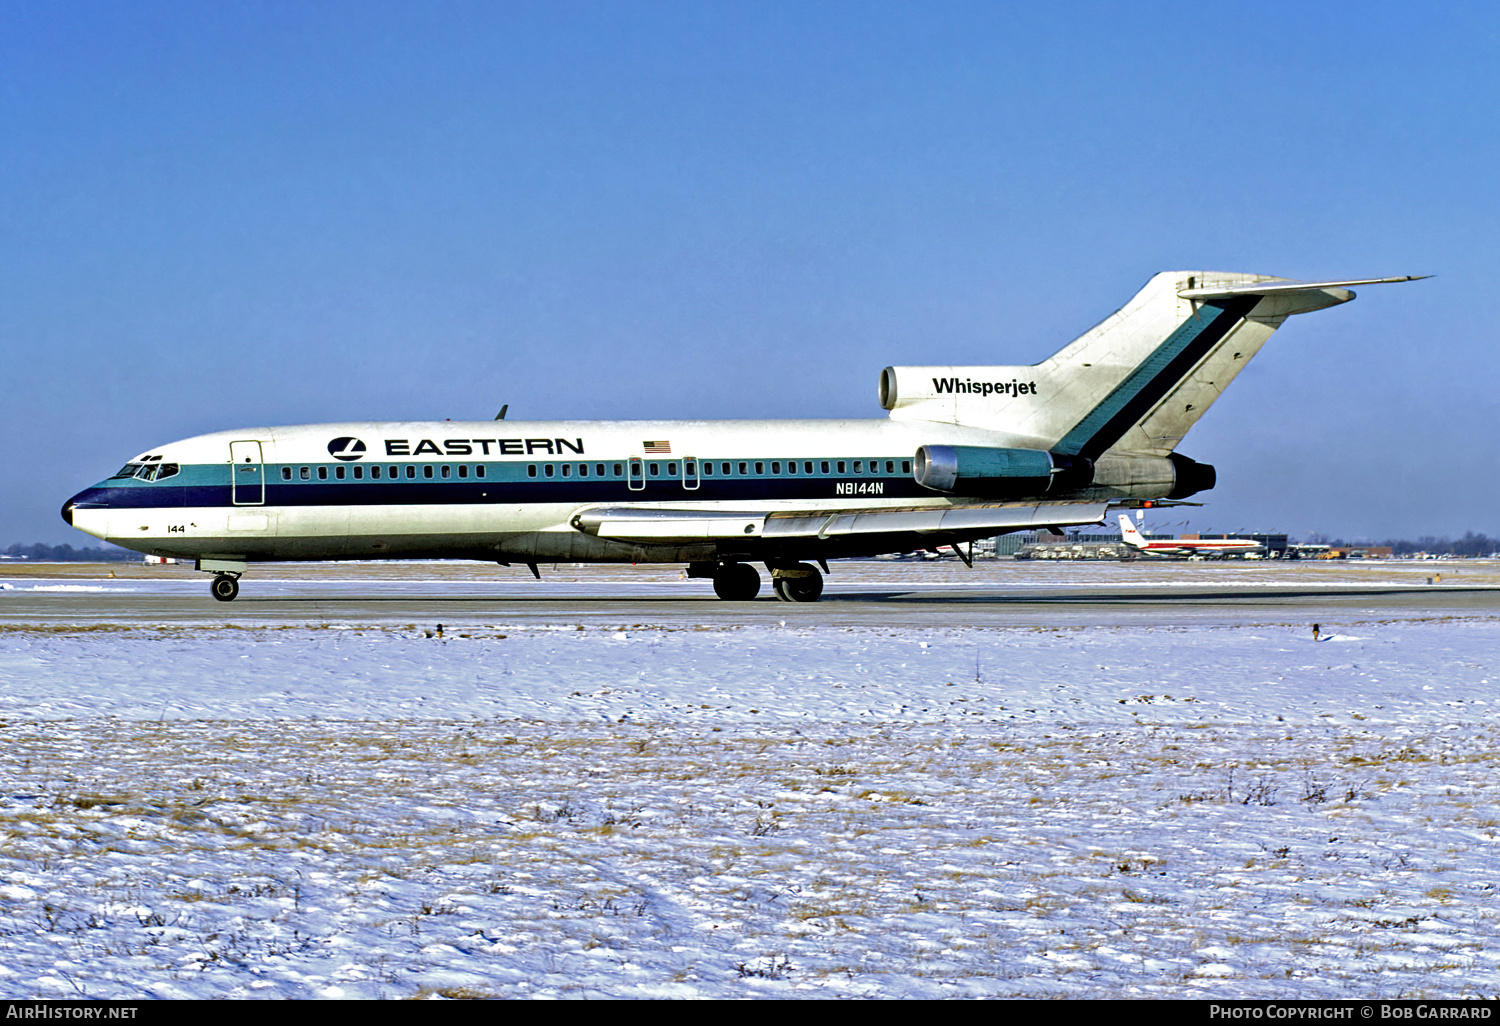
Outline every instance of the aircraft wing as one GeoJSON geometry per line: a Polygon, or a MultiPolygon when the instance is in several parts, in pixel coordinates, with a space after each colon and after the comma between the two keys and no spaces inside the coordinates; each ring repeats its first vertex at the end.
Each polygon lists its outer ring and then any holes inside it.
{"type": "Polygon", "coordinates": [[[659,543],[761,538],[773,541],[848,539],[881,535],[927,535],[969,539],[1021,530],[1101,523],[1109,507],[1109,502],[1057,502],[1041,504],[1011,503],[958,504],[938,507],[886,507],[737,512],[713,509],[620,507],[587,509],[576,514],[570,523],[577,529],[602,538],[639,543],[659,543]]]}

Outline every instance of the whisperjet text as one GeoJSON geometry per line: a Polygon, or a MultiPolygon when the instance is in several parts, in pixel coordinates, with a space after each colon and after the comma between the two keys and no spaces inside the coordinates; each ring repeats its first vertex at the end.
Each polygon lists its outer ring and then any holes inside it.
{"type": "Polygon", "coordinates": [[[934,388],[937,393],[965,393],[986,396],[993,394],[1018,396],[1028,394],[1037,395],[1037,385],[1035,381],[1023,382],[1016,380],[1008,382],[979,382],[968,379],[961,380],[955,377],[932,379],[934,388]]]}
{"type": "Polygon", "coordinates": [[[442,439],[441,445],[429,439],[419,439],[414,449],[409,439],[387,439],[384,444],[387,456],[415,456],[426,454],[445,456],[464,456],[477,454],[490,455],[492,451],[501,455],[528,455],[542,452],[551,455],[562,455],[566,450],[581,455],[586,451],[581,437],[571,441],[564,438],[513,438],[509,439],[442,439]]]}

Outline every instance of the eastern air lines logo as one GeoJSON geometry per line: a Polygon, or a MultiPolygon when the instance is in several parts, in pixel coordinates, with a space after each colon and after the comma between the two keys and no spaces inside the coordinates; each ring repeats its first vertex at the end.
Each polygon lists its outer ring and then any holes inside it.
{"type": "Polygon", "coordinates": [[[332,440],[328,443],[327,450],[331,456],[341,461],[352,461],[361,459],[367,450],[364,442],[351,436],[342,436],[332,440]]]}

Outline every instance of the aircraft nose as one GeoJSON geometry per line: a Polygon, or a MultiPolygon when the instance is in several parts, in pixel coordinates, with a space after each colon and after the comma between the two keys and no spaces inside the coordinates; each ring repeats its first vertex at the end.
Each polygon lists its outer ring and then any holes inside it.
{"type": "Polygon", "coordinates": [[[63,506],[61,510],[62,519],[71,527],[73,523],[73,512],[75,505],[74,499],[69,499],[63,506]]]}

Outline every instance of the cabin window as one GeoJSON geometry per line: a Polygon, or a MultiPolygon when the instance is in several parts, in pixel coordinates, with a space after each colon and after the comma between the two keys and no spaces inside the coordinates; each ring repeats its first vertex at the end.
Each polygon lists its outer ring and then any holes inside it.
{"type": "Polygon", "coordinates": [[[790,474],[797,474],[797,465],[795,461],[787,461],[787,472],[790,474]]]}
{"type": "Polygon", "coordinates": [[[652,462],[654,463],[649,464],[649,476],[654,477],[659,476],[659,464],[652,462]]]}
{"type": "Polygon", "coordinates": [[[771,465],[771,473],[774,475],[779,475],[781,467],[780,461],[773,461],[771,465]]]}
{"type": "Polygon", "coordinates": [[[451,475],[451,466],[443,465],[440,470],[440,476],[445,479],[449,478],[451,475]]]}
{"type": "Polygon", "coordinates": [[[702,465],[702,473],[708,476],[712,476],[714,472],[712,462],[704,462],[702,465]]]}
{"type": "Polygon", "coordinates": [[[457,476],[462,479],[467,478],[468,476],[468,465],[459,465],[458,467],[457,476]]]}
{"type": "Polygon", "coordinates": [[[912,472],[911,465],[911,461],[907,460],[902,460],[902,474],[909,474],[912,472]]]}
{"type": "Polygon", "coordinates": [[[340,480],[346,479],[346,467],[342,465],[338,465],[335,469],[335,477],[340,480]]]}
{"type": "Polygon", "coordinates": [[[678,472],[678,465],[674,462],[667,464],[667,476],[672,477],[676,477],[678,472]]]}
{"type": "Polygon", "coordinates": [[[563,477],[570,477],[572,465],[570,464],[563,464],[561,467],[561,473],[563,477]]]}
{"type": "Polygon", "coordinates": [[[548,464],[543,467],[544,476],[550,478],[554,476],[554,465],[548,464]]]}
{"type": "Polygon", "coordinates": [[[393,465],[388,468],[388,476],[393,480],[399,477],[399,467],[393,465]]]}
{"type": "Polygon", "coordinates": [[[885,471],[888,475],[894,473],[894,461],[888,460],[885,463],[885,471]]]}
{"type": "Polygon", "coordinates": [[[596,476],[601,477],[606,476],[606,465],[601,463],[595,465],[595,470],[596,476]]]}
{"type": "Polygon", "coordinates": [[[379,465],[371,465],[371,479],[379,479],[381,476],[381,469],[379,465]]]}
{"type": "Polygon", "coordinates": [[[813,465],[812,461],[805,461],[803,464],[804,473],[809,475],[813,473],[813,465]]]}
{"type": "Polygon", "coordinates": [[[860,474],[863,472],[863,461],[857,460],[853,462],[853,473],[860,474]]]}
{"type": "Polygon", "coordinates": [[[363,467],[359,465],[355,465],[353,468],[353,478],[356,480],[363,480],[363,467]]]}
{"type": "Polygon", "coordinates": [[[828,474],[830,470],[830,465],[829,461],[821,461],[821,473],[828,474]]]}
{"type": "Polygon", "coordinates": [[[478,478],[485,478],[485,467],[482,465],[475,465],[475,476],[478,478]]]}
{"type": "Polygon", "coordinates": [[[623,465],[619,463],[615,463],[613,466],[613,476],[618,477],[623,476],[623,465]]]}
{"type": "Polygon", "coordinates": [[[589,466],[586,464],[578,464],[578,473],[580,477],[587,477],[589,473],[589,466]]]}
{"type": "Polygon", "coordinates": [[[422,469],[424,478],[431,479],[434,475],[434,468],[430,465],[424,465],[422,469]]]}
{"type": "Polygon", "coordinates": [[[283,466],[281,469],[281,476],[283,480],[291,481],[292,477],[292,468],[283,466]]]}
{"type": "Polygon", "coordinates": [[[755,464],[755,474],[759,476],[764,474],[764,463],[757,461],[755,464]]]}
{"type": "Polygon", "coordinates": [[[328,480],[328,468],[325,466],[318,466],[317,471],[319,480],[328,480]]]}
{"type": "Polygon", "coordinates": [[[537,465],[528,465],[528,476],[534,479],[537,475],[537,465]]]}
{"type": "Polygon", "coordinates": [[[837,461],[837,471],[840,475],[846,473],[846,461],[837,461]]]}
{"type": "Polygon", "coordinates": [[[299,478],[305,481],[311,479],[310,467],[303,467],[299,468],[299,478]]]}

